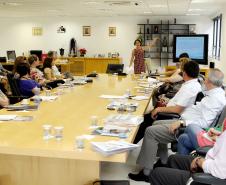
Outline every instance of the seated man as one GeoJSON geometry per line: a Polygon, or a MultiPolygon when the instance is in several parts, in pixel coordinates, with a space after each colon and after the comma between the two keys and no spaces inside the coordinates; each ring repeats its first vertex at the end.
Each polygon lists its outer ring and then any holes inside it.
{"type": "MultiPolygon", "coordinates": [[[[194,159],[190,156],[182,155],[173,155],[169,157],[168,164],[168,168],[157,168],[150,173],[150,181],[152,185],[185,185],[188,181],[191,176],[191,172],[204,171],[202,172],[210,174],[216,177],[222,179],[226,179],[226,162],[225,158],[226,148],[226,131],[224,131],[220,137],[217,140],[213,148],[209,150],[205,158],[198,157],[194,159]]],[[[194,185],[194,182],[192,182],[191,185],[194,185]]]]}
{"type": "Polygon", "coordinates": [[[140,126],[138,132],[134,141],[134,143],[138,143],[143,137],[146,129],[147,127],[151,126],[158,112],[168,112],[181,114],[188,107],[194,104],[197,95],[201,90],[201,86],[197,79],[197,78],[199,74],[199,67],[197,63],[193,61],[189,61],[191,62],[187,62],[184,66],[183,78],[185,82],[180,89],[176,94],[169,102],[166,107],[159,107],[155,109],[151,112],[151,116],[150,114],[145,115],[144,120],[144,121],[140,126]]]}
{"type": "Polygon", "coordinates": [[[140,173],[136,174],[129,174],[130,178],[137,181],[148,181],[148,177],[150,173],[153,168],[154,162],[156,158],[157,152],[158,152],[160,159],[156,164],[167,164],[168,152],[167,144],[176,140],[174,133],[178,127],[179,128],[182,123],[186,126],[190,124],[196,124],[203,128],[208,128],[215,118],[222,110],[226,103],[225,94],[224,90],[221,87],[223,83],[224,76],[222,72],[218,69],[212,69],[209,73],[208,77],[205,81],[205,85],[207,90],[206,95],[202,100],[195,105],[188,107],[182,114],[183,121],[168,120],[164,120],[156,121],[154,125],[146,129],[145,134],[140,153],[137,160],[137,164],[144,168],[140,173]]]}

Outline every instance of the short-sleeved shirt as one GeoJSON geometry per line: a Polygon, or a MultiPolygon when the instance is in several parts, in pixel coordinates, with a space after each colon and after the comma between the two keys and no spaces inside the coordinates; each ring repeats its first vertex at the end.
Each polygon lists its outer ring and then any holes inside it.
{"type": "Polygon", "coordinates": [[[195,102],[196,97],[199,92],[202,91],[201,86],[197,79],[191,79],[193,80],[189,80],[184,83],[183,84],[180,89],[172,99],[168,102],[167,106],[176,106],[187,107],[193,105],[195,102]]]}
{"type": "Polygon", "coordinates": [[[199,125],[200,127],[205,128],[209,127],[216,117],[216,116],[220,114],[226,104],[225,92],[222,88],[218,87],[219,88],[216,88],[206,91],[206,95],[201,101],[196,103],[196,105],[193,105],[184,110],[184,111],[181,116],[184,121],[185,121],[186,125],[193,124],[199,125]]]}
{"type": "Polygon", "coordinates": [[[20,80],[19,83],[19,88],[22,95],[25,96],[31,97],[34,96],[34,95],[32,91],[32,89],[34,89],[36,87],[40,87],[40,86],[36,81],[32,80],[20,80]]]}

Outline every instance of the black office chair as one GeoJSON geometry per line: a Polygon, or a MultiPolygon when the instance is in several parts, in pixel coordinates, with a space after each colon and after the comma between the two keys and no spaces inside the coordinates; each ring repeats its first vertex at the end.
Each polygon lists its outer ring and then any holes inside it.
{"type": "Polygon", "coordinates": [[[22,95],[19,89],[18,83],[18,79],[14,78],[14,74],[8,73],[7,76],[8,82],[12,93],[13,94],[8,96],[8,97],[10,101],[10,104],[13,104],[19,102],[23,99],[29,98],[30,97],[24,96],[22,95]]]}
{"type": "Polygon", "coordinates": [[[111,74],[116,73],[121,74],[119,73],[123,73],[124,64],[108,64],[106,73],[111,74]]]}
{"type": "MultiPolygon", "coordinates": [[[[225,185],[226,183],[226,179],[220,179],[215,177],[210,174],[204,173],[196,173],[192,174],[192,176],[193,182],[202,184],[211,185],[225,185]]],[[[191,185],[193,184],[192,182],[191,185]]]]}
{"type": "MultiPolygon", "coordinates": [[[[210,174],[204,173],[194,173],[193,175],[192,173],[192,178],[194,183],[197,183],[209,185],[225,185],[226,183],[226,179],[220,179],[215,177],[210,174]]],[[[207,146],[205,147],[201,147],[197,149],[196,150],[196,154],[200,156],[203,156],[204,157],[207,153],[212,147],[213,146],[207,146]]],[[[192,182],[191,185],[193,184],[192,182]]]]}

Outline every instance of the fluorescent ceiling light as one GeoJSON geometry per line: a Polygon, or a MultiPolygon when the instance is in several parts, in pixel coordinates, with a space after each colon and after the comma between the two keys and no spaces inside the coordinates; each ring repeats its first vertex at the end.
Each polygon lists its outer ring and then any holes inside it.
{"type": "Polygon", "coordinates": [[[188,13],[190,14],[186,14],[186,16],[200,16],[200,14],[192,13],[188,13]]]}
{"type": "Polygon", "coordinates": [[[191,3],[206,3],[206,0],[192,0],[191,3]]]}
{"type": "Polygon", "coordinates": [[[2,6],[18,6],[23,5],[21,3],[11,2],[3,2],[1,3],[0,4],[2,6]]]}
{"type": "Polygon", "coordinates": [[[205,11],[202,9],[190,9],[188,10],[189,12],[194,11],[205,11]]]}
{"type": "Polygon", "coordinates": [[[152,12],[151,11],[148,11],[144,12],[144,14],[152,14],[152,12]]]}
{"type": "Polygon", "coordinates": [[[161,4],[157,4],[155,5],[149,5],[150,8],[166,8],[168,6],[166,5],[161,4]]]}
{"type": "Polygon", "coordinates": [[[86,1],[88,2],[84,2],[84,4],[91,5],[95,5],[99,3],[95,1],[86,1]]]}

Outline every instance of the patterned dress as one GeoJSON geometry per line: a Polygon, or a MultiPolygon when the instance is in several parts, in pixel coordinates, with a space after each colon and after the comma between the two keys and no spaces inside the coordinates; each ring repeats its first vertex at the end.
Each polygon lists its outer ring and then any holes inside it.
{"type": "Polygon", "coordinates": [[[141,72],[145,72],[145,68],[144,55],[144,51],[141,47],[141,49],[134,49],[134,58],[135,56],[134,63],[134,73],[137,74],[141,74],[141,72]]]}

